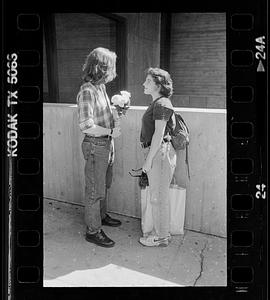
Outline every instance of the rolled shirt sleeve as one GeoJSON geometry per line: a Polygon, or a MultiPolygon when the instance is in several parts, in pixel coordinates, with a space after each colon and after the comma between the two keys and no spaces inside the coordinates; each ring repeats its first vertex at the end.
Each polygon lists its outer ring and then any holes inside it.
{"type": "Polygon", "coordinates": [[[94,117],[93,112],[94,96],[90,89],[86,89],[88,90],[82,90],[79,94],[77,98],[78,108],[78,112],[79,126],[82,131],[83,131],[90,128],[94,125],[94,117]]]}
{"type": "Polygon", "coordinates": [[[169,99],[165,98],[165,99],[158,100],[155,104],[153,110],[153,120],[161,120],[168,121],[170,118],[173,112],[173,108],[171,103],[169,99]]]}

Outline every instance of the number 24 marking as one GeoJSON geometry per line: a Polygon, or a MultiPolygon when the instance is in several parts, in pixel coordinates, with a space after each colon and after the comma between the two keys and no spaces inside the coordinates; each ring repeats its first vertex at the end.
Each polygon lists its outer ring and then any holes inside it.
{"type": "Polygon", "coordinates": [[[261,196],[262,199],[266,199],[266,191],[264,191],[264,190],[266,186],[263,184],[260,186],[261,185],[256,185],[257,190],[258,190],[255,195],[258,200],[261,196]],[[262,192],[261,194],[261,190],[262,188],[262,192]]]}

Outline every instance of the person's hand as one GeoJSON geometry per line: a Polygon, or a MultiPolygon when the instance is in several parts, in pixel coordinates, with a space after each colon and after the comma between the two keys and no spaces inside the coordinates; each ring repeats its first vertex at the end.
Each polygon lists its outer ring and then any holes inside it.
{"type": "Polygon", "coordinates": [[[113,130],[112,135],[111,133],[112,138],[116,138],[120,136],[121,134],[121,128],[120,127],[117,127],[113,128],[113,130]]]}
{"type": "Polygon", "coordinates": [[[152,166],[152,161],[149,161],[147,158],[146,161],[145,161],[143,166],[142,169],[143,172],[148,173],[150,170],[152,166]]]}
{"type": "Polygon", "coordinates": [[[120,107],[119,105],[115,105],[115,106],[118,116],[118,117],[122,118],[121,117],[126,114],[127,110],[131,107],[128,105],[123,106],[125,107],[120,107]]]}

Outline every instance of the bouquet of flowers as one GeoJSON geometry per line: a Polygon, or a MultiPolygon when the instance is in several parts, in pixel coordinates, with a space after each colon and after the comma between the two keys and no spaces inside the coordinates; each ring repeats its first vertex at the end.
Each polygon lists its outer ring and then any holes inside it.
{"type": "Polygon", "coordinates": [[[118,94],[114,95],[111,99],[112,104],[114,105],[118,114],[118,116],[122,116],[123,114],[125,115],[127,110],[130,106],[130,99],[131,95],[129,92],[125,91],[120,91],[120,94],[118,94]]]}

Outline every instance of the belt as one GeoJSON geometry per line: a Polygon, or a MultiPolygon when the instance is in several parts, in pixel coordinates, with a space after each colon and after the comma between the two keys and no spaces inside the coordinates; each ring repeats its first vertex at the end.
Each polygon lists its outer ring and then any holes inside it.
{"type": "Polygon", "coordinates": [[[88,135],[87,133],[86,137],[88,138],[103,139],[109,139],[112,137],[110,135],[106,135],[100,136],[88,135]]]}

